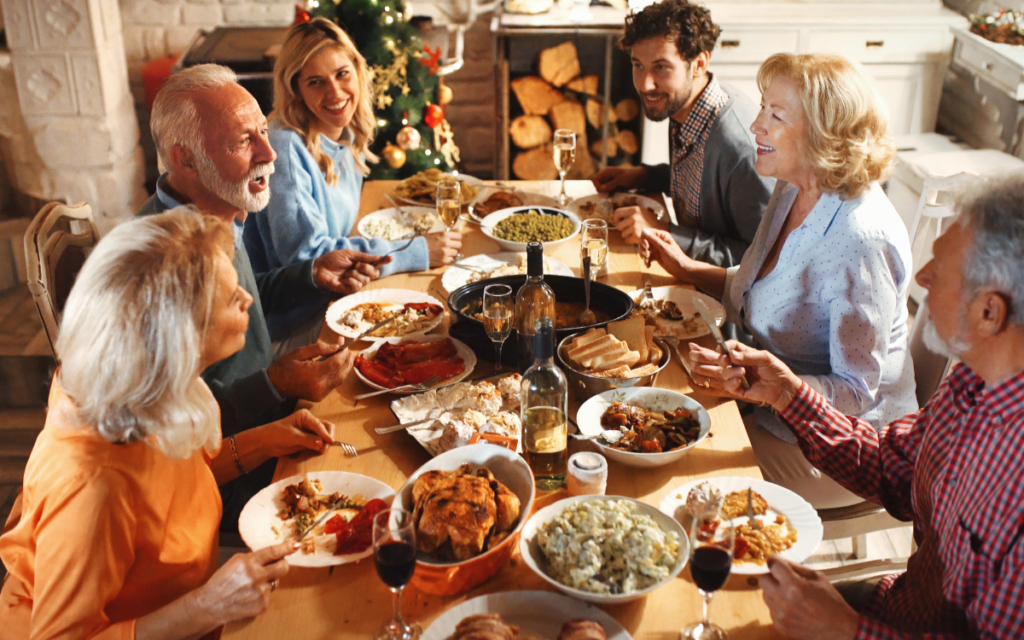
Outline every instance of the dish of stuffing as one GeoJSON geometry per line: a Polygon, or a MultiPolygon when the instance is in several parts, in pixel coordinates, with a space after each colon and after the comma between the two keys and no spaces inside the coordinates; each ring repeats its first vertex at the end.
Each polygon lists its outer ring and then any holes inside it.
{"type": "Polygon", "coordinates": [[[631,640],[632,636],[613,618],[598,607],[550,591],[512,591],[478,596],[454,606],[435,619],[423,632],[420,640],[461,640],[484,637],[495,640],[527,640],[531,638],[538,640],[631,640]]]}
{"type": "Polygon", "coordinates": [[[287,557],[289,564],[294,566],[321,567],[355,562],[372,555],[372,517],[376,512],[388,508],[395,493],[385,484],[369,477],[341,471],[319,471],[290,477],[271,484],[252,497],[241,512],[238,525],[240,534],[248,547],[255,550],[287,540],[295,540],[324,513],[331,513],[303,541],[301,550],[287,557]]]}
{"type": "Polygon", "coordinates": [[[387,338],[412,336],[425,334],[441,323],[445,314],[443,303],[430,295],[416,291],[401,289],[373,289],[363,290],[335,301],[327,309],[325,321],[332,330],[346,338],[354,338],[384,319],[395,316],[394,320],[363,339],[369,341],[380,341],[387,338]]]}
{"type": "Polygon", "coordinates": [[[475,382],[464,382],[394,400],[390,406],[401,424],[433,419],[429,422],[405,430],[428,451],[436,456],[456,448],[468,445],[476,434],[489,434],[517,441],[514,449],[521,452],[521,421],[519,415],[521,376],[516,373],[508,373],[475,382]]]}
{"type": "Polygon", "coordinates": [[[619,604],[643,597],[675,577],[684,567],[688,558],[688,539],[681,525],[675,520],[641,501],[617,496],[584,496],[564,499],[536,512],[527,523],[520,541],[520,553],[530,569],[564,593],[576,598],[597,604],[619,604]]]}
{"type": "Polygon", "coordinates": [[[719,477],[688,483],[670,491],[659,507],[662,512],[672,516],[686,528],[690,526],[692,510],[718,511],[722,518],[731,518],[735,529],[734,559],[732,573],[747,575],[767,574],[766,557],[773,552],[795,562],[802,562],[813,553],[822,540],[823,528],[817,512],[803,498],[783,487],[761,480],[742,477],[719,477]],[[752,494],[756,525],[750,522],[747,513],[747,488],[752,489],[752,494]]]}

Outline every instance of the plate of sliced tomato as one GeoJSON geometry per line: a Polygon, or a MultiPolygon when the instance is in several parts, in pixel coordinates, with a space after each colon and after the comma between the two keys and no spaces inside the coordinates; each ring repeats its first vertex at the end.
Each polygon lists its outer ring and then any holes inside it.
{"type": "MultiPolygon", "coordinates": [[[[379,342],[357,356],[354,368],[358,377],[366,384],[374,389],[383,390],[422,383],[435,375],[442,377],[435,386],[449,385],[463,380],[474,370],[477,360],[475,353],[464,343],[446,336],[433,335],[408,338],[393,338],[379,342]]],[[[407,389],[395,391],[398,395],[416,393],[423,391],[407,389]]]]}

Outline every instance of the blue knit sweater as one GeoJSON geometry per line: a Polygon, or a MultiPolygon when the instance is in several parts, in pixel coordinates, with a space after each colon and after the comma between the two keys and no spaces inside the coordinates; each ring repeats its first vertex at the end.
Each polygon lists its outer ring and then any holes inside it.
{"type": "MultiPolygon", "coordinates": [[[[271,199],[267,208],[248,217],[245,227],[245,242],[255,271],[260,272],[316,258],[334,250],[347,249],[362,251],[374,255],[382,255],[403,243],[349,236],[356,222],[363,179],[357,170],[353,155],[347,144],[335,142],[321,135],[321,148],[333,161],[338,179],[335,186],[330,186],[298,133],[275,120],[270,126],[270,143],[278,155],[275,172],[270,179],[271,199]]],[[[429,267],[429,255],[425,239],[417,238],[408,249],[394,254],[392,263],[382,267],[382,276],[398,273],[423,270],[429,267]]]]}

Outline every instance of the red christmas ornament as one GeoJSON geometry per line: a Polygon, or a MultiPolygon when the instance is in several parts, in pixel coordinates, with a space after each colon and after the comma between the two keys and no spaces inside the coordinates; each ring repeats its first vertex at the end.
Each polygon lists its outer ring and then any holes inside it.
{"type": "Polygon", "coordinates": [[[310,22],[311,20],[311,15],[304,8],[301,4],[295,4],[295,16],[293,21],[293,25],[310,22]]]}
{"type": "Polygon", "coordinates": [[[424,114],[424,120],[429,127],[433,128],[439,125],[443,121],[445,117],[443,108],[441,106],[434,104],[428,104],[424,114]]]}
{"type": "Polygon", "coordinates": [[[429,46],[425,45],[423,50],[428,56],[417,58],[417,61],[427,67],[431,76],[437,73],[441,55],[441,49],[438,45],[432,53],[429,46]]]}

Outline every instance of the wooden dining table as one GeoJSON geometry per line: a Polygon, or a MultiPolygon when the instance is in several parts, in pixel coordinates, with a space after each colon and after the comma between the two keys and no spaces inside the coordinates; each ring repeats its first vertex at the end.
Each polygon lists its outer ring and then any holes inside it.
{"type": "MultiPolygon", "coordinates": [[[[292,568],[272,595],[267,610],[256,618],[227,625],[222,637],[233,640],[279,639],[368,638],[392,613],[392,595],[377,575],[372,559],[328,568],[292,568]]],[[[431,455],[404,431],[379,436],[373,429],[398,423],[387,404],[394,398],[389,393],[355,403],[352,397],[369,389],[353,374],[323,401],[311,407],[315,415],[336,425],[335,438],[354,445],[360,455],[348,458],[337,446],[321,456],[308,455],[280,458],[274,480],[308,472],[338,470],[370,476],[398,490],[417,468],[429,460],[431,455]]],[[[666,496],[692,480],[722,476],[761,477],[736,402],[700,395],[694,388],[676,356],[656,379],[656,386],[689,394],[707,409],[712,420],[711,435],[676,463],[652,469],[636,469],[610,461],[607,494],[627,496],[657,507],[666,496]]],[[[701,619],[702,599],[686,568],[679,575],[644,598],[625,604],[601,607],[638,640],[677,640],[681,628],[701,619]]],[[[715,596],[711,608],[712,621],[727,630],[732,640],[778,638],[755,578],[735,574],[715,596]]],[[[437,616],[463,601],[483,594],[519,590],[554,590],[528,568],[517,552],[495,576],[468,592],[448,597],[428,595],[408,585],[403,596],[403,616],[426,629],[437,616]]],[[[658,264],[646,268],[634,246],[627,245],[613,227],[609,233],[608,274],[600,280],[626,292],[642,288],[641,273],[651,274],[654,287],[676,283],[658,264]]],[[[386,288],[411,289],[441,297],[444,267],[415,273],[396,274],[370,283],[366,289],[386,288]]],[[[462,253],[467,256],[496,253],[502,249],[475,225],[464,222],[462,253]]],[[[393,192],[395,181],[370,181],[363,186],[360,216],[389,206],[384,194],[393,192]]],[[[546,253],[580,274],[580,241],[575,238],[546,253]]],[[[558,181],[504,183],[521,190],[553,196],[558,193],[558,181]]],[[[590,181],[569,181],[565,190],[572,198],[596,193],[590,181]]],[[[535,510],[568,496],[565,489],[537,494],[535,510]]],[[[593,446],[586,442],[572,441],[569,452],[593,446]]],[[[434,332],[447,333],[448,318],[434,332]]],[[[480,359],[478,373],[492,366],[480,359]]],[[[579,405],[570,397],[570,416],[579,405]]]]}

